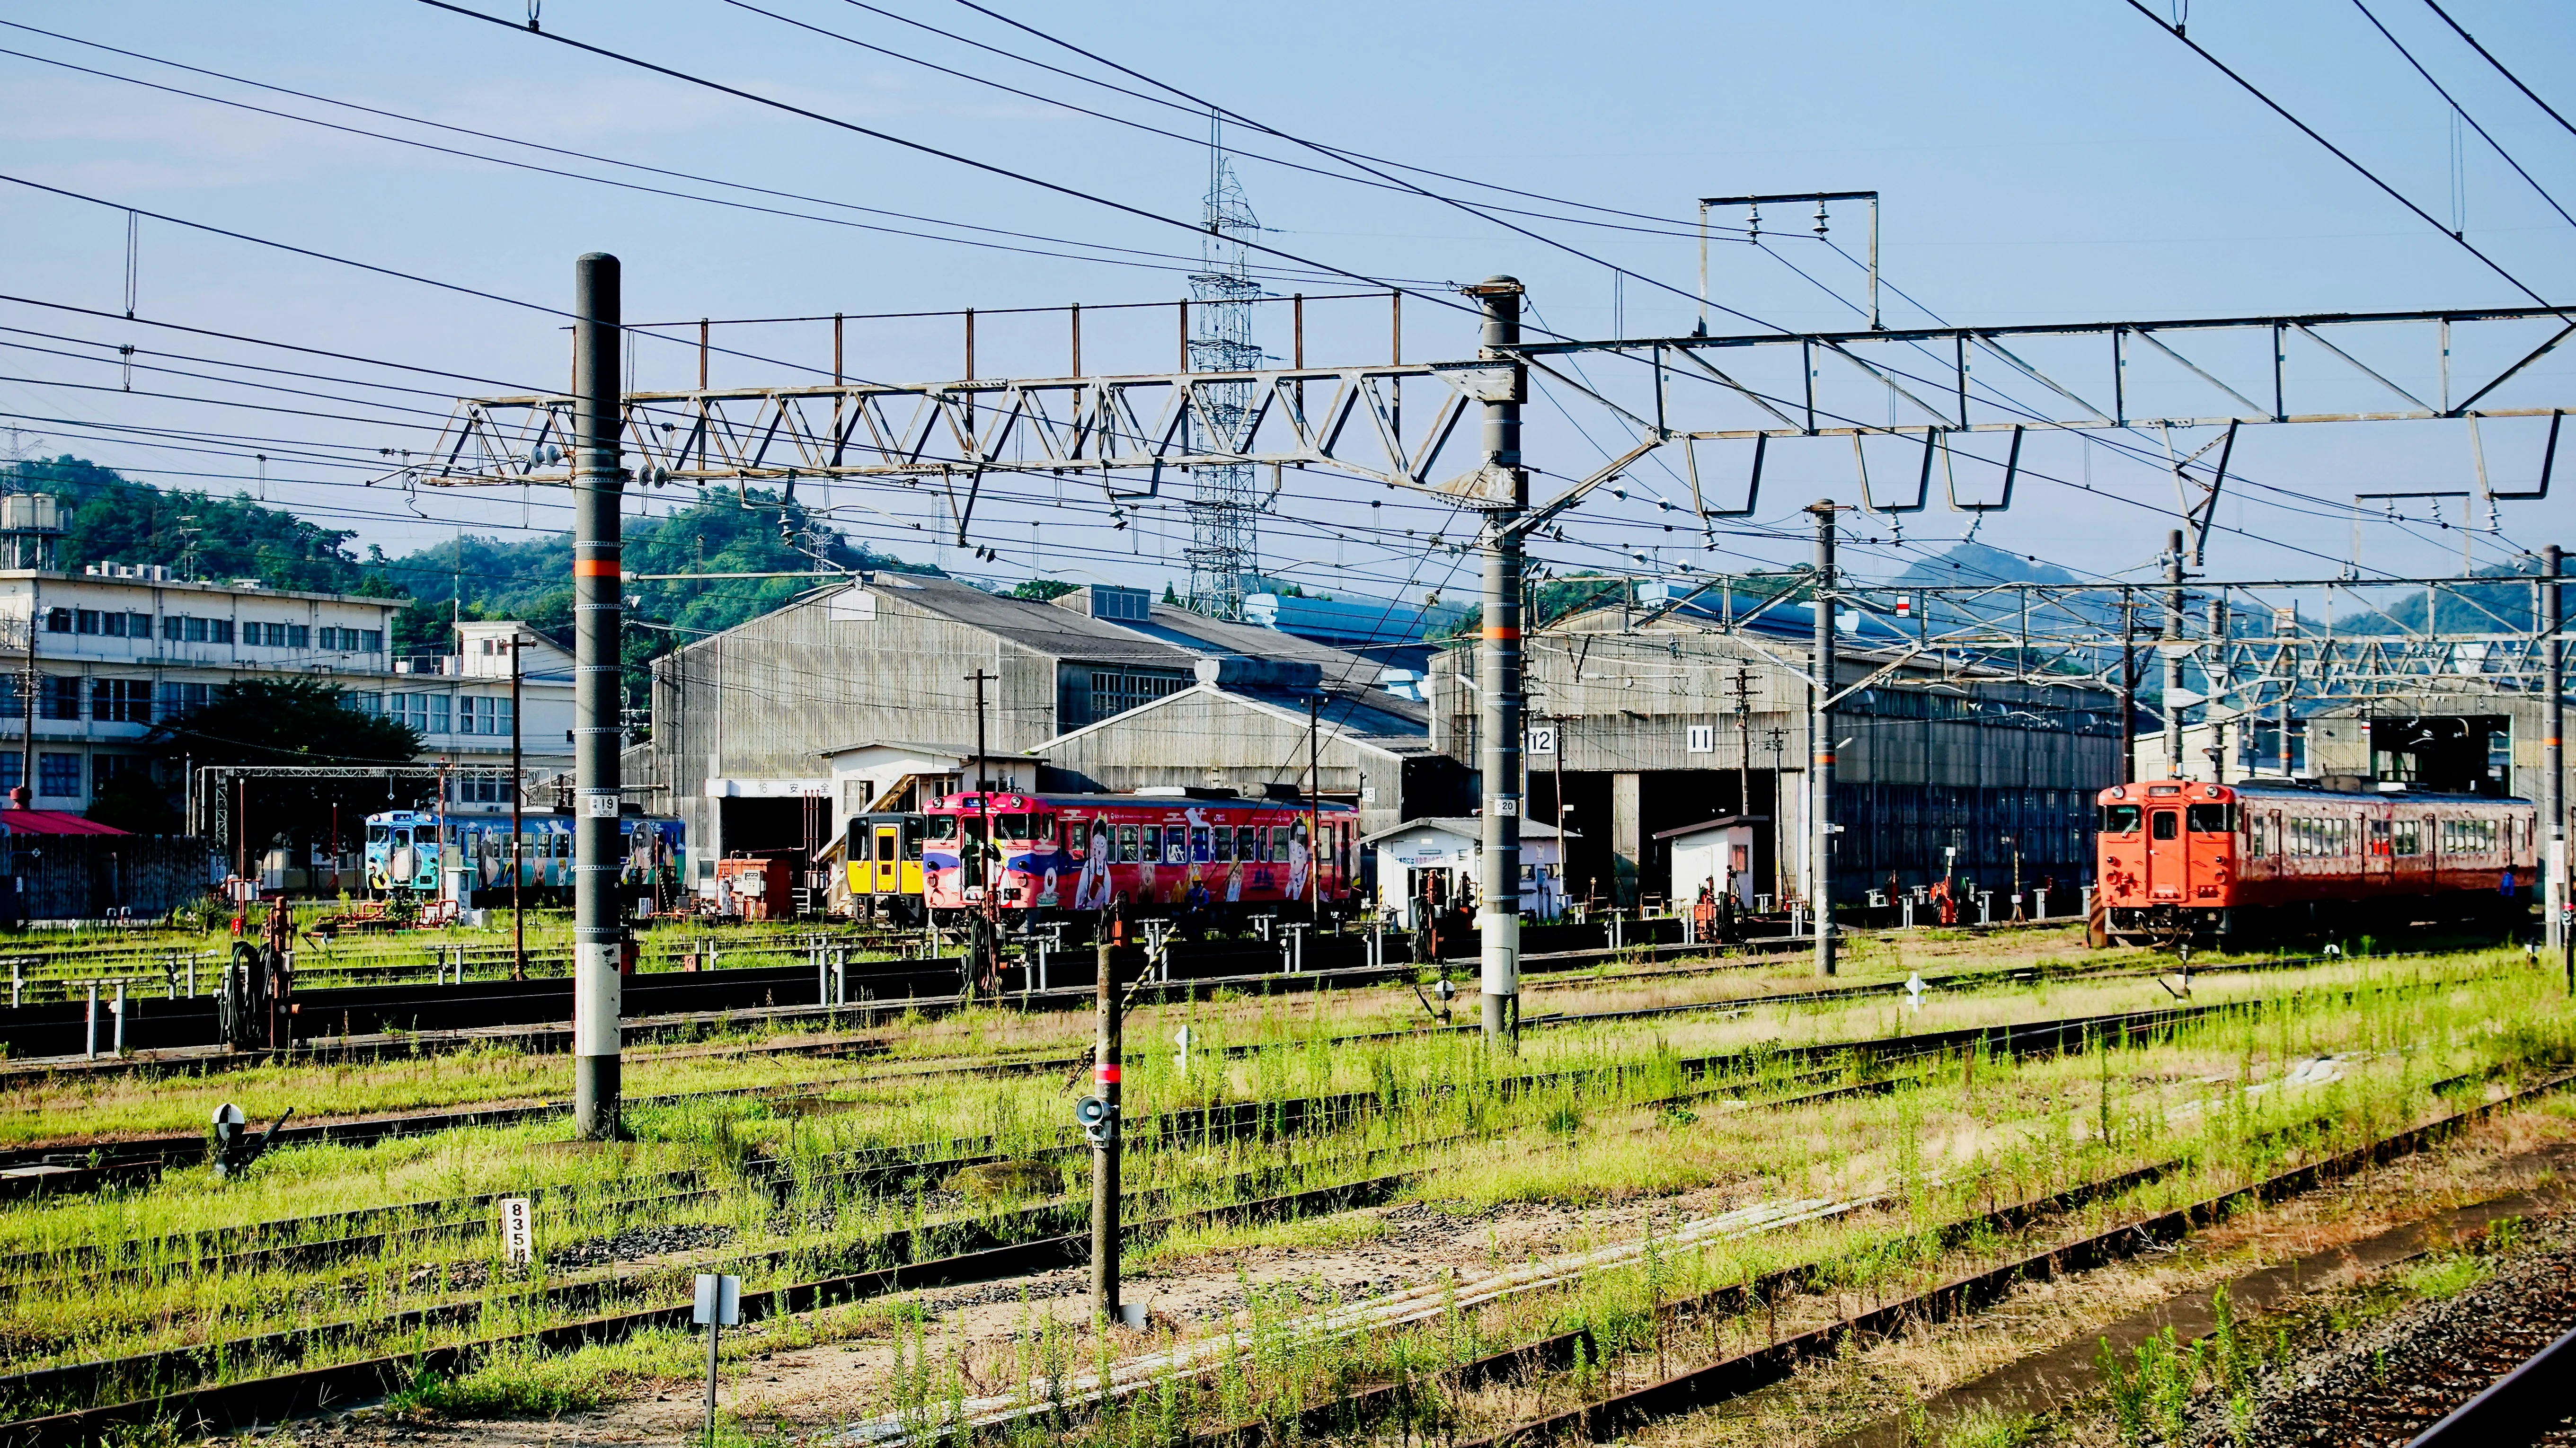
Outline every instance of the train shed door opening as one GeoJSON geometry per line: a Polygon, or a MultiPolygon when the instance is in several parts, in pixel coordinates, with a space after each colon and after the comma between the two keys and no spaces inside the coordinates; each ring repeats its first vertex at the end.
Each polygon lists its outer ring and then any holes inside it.
{"type": "Polygon", "coordinates": [[[2511,722],[2501,715],[2381,717],[2367,720],[2374,781],[2383,784],[2402,784],[2429,791],[2501,796],[2511,794],[2511,722]]]}
{"type": "Polygon", "coordinates": [[[2150,810],[2146,859],[2145,880],[2151,902],[2182,901],[2187,885],[2187,850],[2182,825],[2182,809],[2178,806],[2163,806],[2150,810]]]}

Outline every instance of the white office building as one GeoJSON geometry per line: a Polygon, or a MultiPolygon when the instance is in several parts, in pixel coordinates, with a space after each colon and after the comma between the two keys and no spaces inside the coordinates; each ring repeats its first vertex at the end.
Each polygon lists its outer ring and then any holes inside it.
{"type": "Polygon", "coordinates": [[[78,812],[119,773],[149,767],[140,745],[155,725],[205,705],[218,687],[246,678],[313,676],[343,687],[353,707],[390,714],[420,732],[423,763],[451,762],[461,767],[450,793],[459,808],[505,811],[513,719],[508,638],[522,636],[523,777],[538,786],[571,768],[572,660],[564,648],[509,621],[464,623],[458,654],[396,660],[390,648],[391,622],[400,600],[271,589],[254,580],[183,581],[163,566],[107,563],[75,573],[36,569],[0,569],[0,617],[8,634],[0,664],[0,793],[21,785],[29,710],[25,681],[34,676],[35,808],[78,812]]]}

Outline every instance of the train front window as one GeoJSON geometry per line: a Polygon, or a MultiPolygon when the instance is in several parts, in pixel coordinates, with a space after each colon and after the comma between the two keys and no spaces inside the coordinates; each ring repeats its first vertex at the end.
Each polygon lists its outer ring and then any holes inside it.
{"type": "Polygon", "coordinates": [[[378,847],[386,845],[390,837],[389,827],[381,825],[371,825],[367,827],[366,842],[370,847],[378,847]]]}
{"type": "Polygon", "coordinates": [[[2191,833],[2223,833],[2232,829],[2233,806],[2219,803],[2189,805],[2187,827],[2191,833]]]}
{"type": "Polygon", "coordinates": [[[928,843],[939,845],[954,845],[958,839],[958,815],[928,815],[924,820],[924,837],[928,843]]]}
{"type": "Polygon", "coordinates": [[[2151,827],[2152,838],[2156,840],[2172,840],[2178,837],[2179,815],[2177,811],[2166,809],[2153,812],[2151,827]]]}
{"type": "Polygon", "coordinates": [[[2113,804],[2100,807],[2100,832],[2108,834],[2132,834],[2139,829],[2142,807],[2135,804],[2113,804]]]}

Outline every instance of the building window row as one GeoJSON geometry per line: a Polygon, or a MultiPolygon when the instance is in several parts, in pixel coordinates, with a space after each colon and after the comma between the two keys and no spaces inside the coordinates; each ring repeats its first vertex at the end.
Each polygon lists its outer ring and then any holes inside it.
{"type": "MultiPolygon", "coordinates": [[[[153,614],[53,607],[46,615],[46,630],[52,633],[142,639],[155,637],[153,614]]],[[[236,642],[235,620],[175,614],[160,616],[159,636],[166,641],[229,644],[236,642]]],[[[306,650],[315,647],[317,629],[302,623],[247,621],[239,624],[239,642],[251,646],[306,650]]],[[[326,626],[319,629],[319,646],[323,651],[377,653],[384,651],[384,631],[326,626]]]]}
{"type": "Polygon", "coordinates": [[[508,737],[513,731],[513,702],[506,698],[438,693],[393,693],[381,697],[371,694],[348,696],[349,706],[367,713],[380,713],[423,736],[446,734],[508,737]]]}
{"type": "MultiPolygon", "coordinates": [[[[79,800],[82,796],[82,754],[46,751],[37,756],[37,795],[42,798],[79,800]]],[[[153,761],[144,755],[91,755],[91,794],[104,790],[112,781],[130,774],[149,777],[153,761]]],[[[19,751],[0,752],[0,794],[17,789],[24,781],[24,759],[19,751]]]]}

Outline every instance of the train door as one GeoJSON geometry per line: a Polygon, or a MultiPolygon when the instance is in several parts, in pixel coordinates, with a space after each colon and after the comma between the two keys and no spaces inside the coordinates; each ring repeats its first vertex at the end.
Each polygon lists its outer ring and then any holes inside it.
{"type": "Polygon", "coordinates": [[[2154,806],[2149,812],[2145,877],[2150,902],[2178,902],[2184,899],[2188,884],[2188,857],[2187,842],[2182,827],[2183,806],[2176,804],[2154,806]]]}
{"type": "Polygon", "coordinates": [[[2376,885],[2385,886],[2393,880],[2395,864],[2395,821],[2393,817],[2369,817],[2370,811],[2362,811],[2357,826],[2362,832],[2362,854],[2360,862],[2360,873],[2365,881],[2376,885]]]}
{"type": "Polygon", "coordinates": [[[878,894],[895,894],[901,891],[901,825],[899,821],[889,820],[876,823],[871,827],[871,856],[873,863],[872,892],[878,894]]]}

